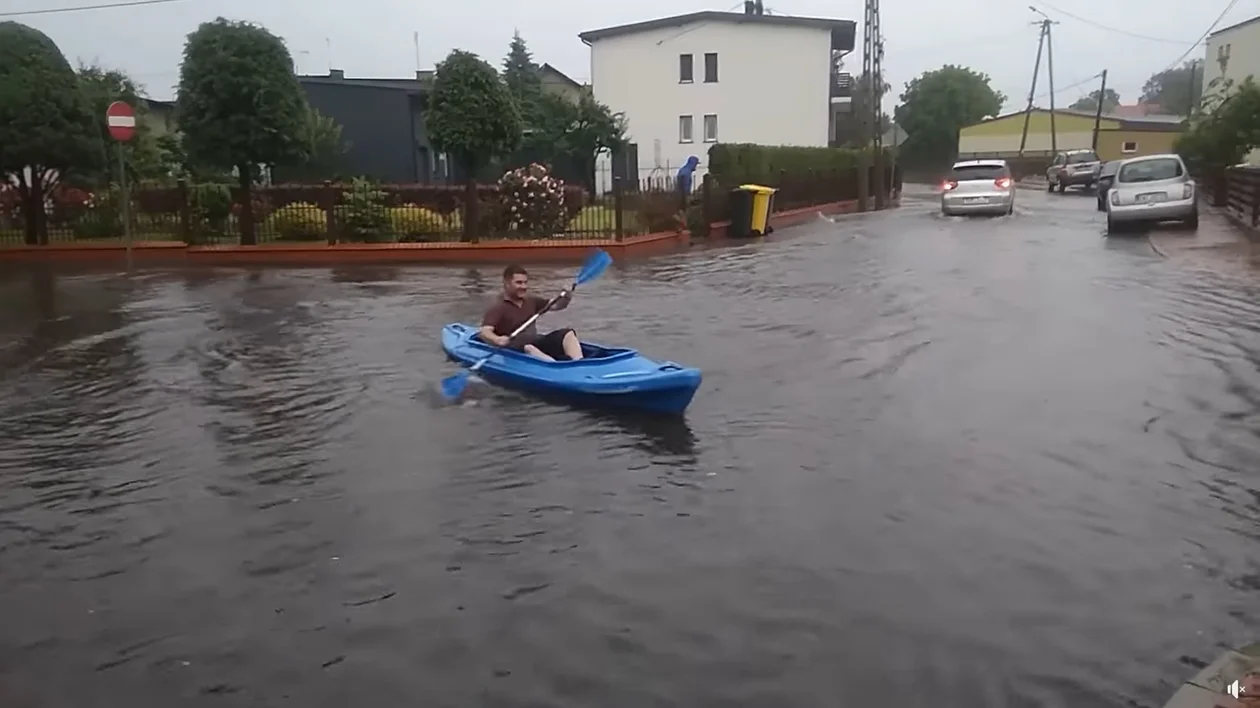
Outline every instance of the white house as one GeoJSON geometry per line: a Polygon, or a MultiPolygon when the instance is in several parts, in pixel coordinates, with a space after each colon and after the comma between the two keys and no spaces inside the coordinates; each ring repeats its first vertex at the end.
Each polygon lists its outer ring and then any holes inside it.
{"type": "Polygon", "coordinates": [[[1250,75],[1260,82],[1260,16],[1217,31],[1209,35],[1206,42],[1203,89],[1205,95],[1209,94],[1225,80],[1232,80],[1236,85],[1250,75]]]}
{"type": "MultiPolygon", "coordinates": [[[[1260,82],[1260,16],[1216,31],[1207,37],[1204,65],[1203,94],[1207,96],[1222,87],[1227,80],[1237,84],[1250,76],[1260,82]]],[[[1252,164],[1260,164],[1260,150],[1254,150],[1247,159],[1252,164]]]]}
{"type": "Polygon", "coordinates": [[[591,49],[591,82],[595,98],[626,118],[631,147],[627,152],[627,165],[617,165],[616,172],[627,177],[670,179],[691,154],[701,159],[697,177],[704,172],[709,147],[717,142],[804,146],[828,146],[839,104],[847,108],[852,81],[838,73],[835,59],[854,49],[855,21],[764,14],[759,1],[749,1],[743,13],[705,11],[585,32],[578,35],[591,49]]]}

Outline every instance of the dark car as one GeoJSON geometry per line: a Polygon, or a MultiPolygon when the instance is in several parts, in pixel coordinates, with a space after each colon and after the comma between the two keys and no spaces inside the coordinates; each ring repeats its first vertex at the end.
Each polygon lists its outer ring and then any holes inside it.
{"type": "Polygon", "coordinates": [[[1098,155],[1093,150],[1085,149],[1060,151],[1056,156],[1053,163],[1047,170],[1048,191],[1052,192],[1057,188],[1061,194],[1070,186],[1079,186],[1088,189],[1095,185],[1095,175],[1100,161],[1098,155]]]}
{"type": "Polygon", "coordinates": [[[1106,211],[1106,201],[1108,192],[1115,180],[1116,174],[1123,161],[1121,160],[1114,160],[1101,165],[1097,178],[1097,211],[1106,211]]]}

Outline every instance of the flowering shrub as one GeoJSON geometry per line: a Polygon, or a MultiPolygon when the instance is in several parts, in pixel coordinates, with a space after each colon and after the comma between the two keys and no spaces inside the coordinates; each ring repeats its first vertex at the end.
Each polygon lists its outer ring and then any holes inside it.
{"type": "Polygon", "coordinates": [[[58,226],[73,223],[82,217],[93,205],[94,194],[78,188],[66,186],[60,186],[52,193],[47,215],[51,224],[58,226]]]}
{"type": "Polygon", "coordinates": [[[509,228],[528,234],[546,236],[563,230],[567,221],[564,186],[563,182],[551,176],[545,166],[534,163],[527,167],[519,168],[505,173],[499,181],[500,201],[506,213],[509,228]]]}
{"type": "Polygon", "coordinates": [[[16,187],[0,183],[0,228],[6,228],[15,227],[20,219],[20,196],[16,187]]]}

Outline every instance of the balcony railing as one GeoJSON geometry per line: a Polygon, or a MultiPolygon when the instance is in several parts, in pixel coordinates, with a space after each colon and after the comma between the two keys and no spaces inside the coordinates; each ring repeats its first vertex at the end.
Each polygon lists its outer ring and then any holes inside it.
{"type": "Polygon", "coordinates": [[[852,97],[855,83],[851,74],[844,72],[833,72],[831,76],[830,95],[831,98],[847,98],[852,97]]]}

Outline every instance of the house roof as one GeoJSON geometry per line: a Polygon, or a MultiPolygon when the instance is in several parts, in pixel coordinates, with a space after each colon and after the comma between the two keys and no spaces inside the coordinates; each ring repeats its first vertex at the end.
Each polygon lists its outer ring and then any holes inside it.
{"type": "Polygon", "coordinates": [[[1169,115],[1164,112],[1162,107],[1156,104],[1144,102],[1140,102],[1132,105],[1118,105],[1109,113],[1112,117],[1121,118],[1138,118],[1148,116],[1169,115]]]}
{"type": "Polygon", "coordinates": [[[578,82],[548,63],[544,63],[540,68],[540,72],[553,75],[576,88],[582,88],[582,84],[578,82]]]}
{"type": "Polygon", "coordinates": [[[331,70],[328,75],[297,75],[299,82],[305,84],[319,84],[392,89],[408,91],[421,91],[433,77],[434,71],[417,71],[414,78],[346,78],[343,70],[331,70]]]}
{"type": "Polygon", "coordinates": [[[582,32],[578,36],[584,42],[588,43],[608,38],[699,23],[724,22],[738,24],[757,24],[779,27],[815,28],[829,30],[842,41],[840,49],[852,49],[856,30],[856,21],[848,20],[764,14],[760,15],[732,12],[703,11],[582,32]]]}
{"type": "Polygon", "coordinates": [[[1255,23],[1260,22],[1260,16],[1257,16],[1214,31],[1206,37],[1210,38],[1215,37],[1224,33],[1230,32],[1255,23]]]}
{"type": "MultiPolygon", "coordinates": [[[[1116,115],[1104,113],[1102,118],[1120,123],[1123,130],[1167,131],[1177,128],[1185,121],[1184,117],[1172,115],[1151,115],[1132,116],[1116,115]]],[[[1070,115],[1089,118],[1095,118],[1095,112],[1070,109],[1060,109],[1056,108],[1054,112],[1058,115],[1070,115]]],[[[1026,110],[1019,110],[985,119],[981,123],[991,122],[1024,115],[1026,110]]],[[[1048,109],[1034,107],[1032,112],[1043,113],[1050,113],[1048,109]]]]}

